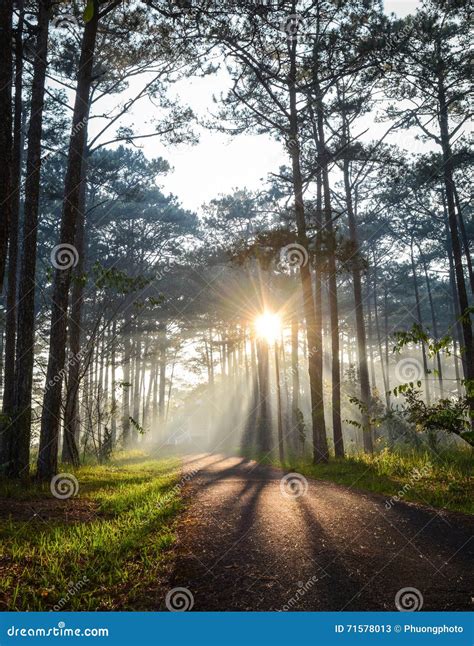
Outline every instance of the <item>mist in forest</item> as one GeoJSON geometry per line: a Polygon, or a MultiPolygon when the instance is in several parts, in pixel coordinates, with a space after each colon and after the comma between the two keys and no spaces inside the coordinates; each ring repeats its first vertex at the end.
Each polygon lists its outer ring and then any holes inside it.
{"type": "Polygon", "coordinates": [[[3,8],[2,79],[2,227],[0,238],[0,278],[3,284],[1,349],[3,402],[1,460],[6,476],[51,479],[61,463],[107,462],[113,453],[133,449],[163,454],[215,451],[281,460],[293,457],[324,464],[331,458],[409,448],[463,447],[472,443],[472,215],[469,197],[467,30],[466,4],[431,0],[407,5],[398,16],[377,0],[219,4],[199,3],[87,2],[84,10],[40,0],[3,8]],[[195,174],[186,155],[203,153],[195,174]],[[209,199],[195,207],[198,182],[209,199]]]}

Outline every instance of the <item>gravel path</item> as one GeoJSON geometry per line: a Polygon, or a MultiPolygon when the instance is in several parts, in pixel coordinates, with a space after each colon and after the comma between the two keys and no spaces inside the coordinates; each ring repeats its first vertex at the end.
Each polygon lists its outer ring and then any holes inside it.
{"type": "MultiPolygon", "coordinates": [[[[403,588],[417,588],[423,599],[423,610],[472,610],[473,520],[468,516],[400,502],[387,511],[384,497],[321,481],[308,480],[307,492],[287,486],[282,491],[280,484],[285,472],[241,458],[228,458],[219,454],[187,457],[184,464],[186,508],[179,525],[177,556],[171,584],[189,589],[194,599],[194,610],[396,610],[395,597],[403,588]]],[[[410,594],[401,594],[400,603],[410,603],[410,594]]]]}

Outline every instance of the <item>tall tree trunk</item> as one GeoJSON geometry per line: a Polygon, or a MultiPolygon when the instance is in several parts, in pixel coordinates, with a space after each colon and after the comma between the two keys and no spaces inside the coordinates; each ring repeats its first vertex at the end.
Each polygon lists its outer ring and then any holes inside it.
{"type": "MultiPolygon", "coordinates": [[[[437,323],[432,294],[430,278],[429,276],[425,257],[421,249],[419,248],[420,257],[422,262],[430,307],[431,318],[433,329],[433,334],[436,341],[439,341],[437,323]]],[[[440,351],[436,355],[438,379],[440,393],[440,397],[444,397],[443,374],[440,351]]]]}
{"type": "Polygon", "coordinates": [[[257,428],[257,444],[260,451],[265,454],[271,451],[272,446],[271,437],[270,419],[268,402],[269,390],[269,367],[268,344],[264,339],[257,339],[256,343],[258,374],[258,405],[257,428]]]}
{"type": "Polygon", "coordinates": [[[95,405],[96,417],[97,433],[94,439],[97,454],[100,455],[102,444],[102,426],[101,403],[101,391],[102,393],[101,383],[99,375],[99,368],[102,358],[102,351],[98,338],[96,341],[96,351],[94,357],[94,376],[92,392],[92,398],[95,405]]]}
{"type": "Polygon", "coordinates": [[[24,15],[23,0],[18,1],[19,16],[15,34],[15,88],[14,111],[14,127],[11,190],[8,227],[9,233],[7,294],[6,306],[5,341],[4,384],[3,399],[3,413],[7,418],[12,419],[14,412],[14,389],[17,312],[16,298],[17,294],[18,252],[18,238],[20,203],[20,187],[21,181],[23,140],[22,131],[23,103],[22,98],[23,76],[23,33],[24,15]]]}
{"type": "Polygon", "coordinates": [[[166,373],[167,350],[166,345],[167,345],[166,336],[166,323],[160,322],[158,326],[159,336],[159,361],[160,365],[159,374],[158,410],[159,426],[159,431],[160,439],[163,439],[165,412],[166,373]]]}
{"type": "Polygon", "coordinates": [[[461,315],[461,323],[463,334],[465,360],[464,364],[465,372],[465,379],[469,381],[471,386],[468,390],[468,399],[470,412],[471,424],[474,429],[474,397],[471,393],[474,380],[474,352],[472,327],[462,262],[462,253],[459,238],[454,195],[455,187],[453,179],[453,159],[450,142],[449,132],[448,109],[444,84],[443,69],[441,61],[439,61],[438,93],[439,111],[439,120],[443,161],[443,175],[448,215],[448,220],[456,281],[457,293],[461,315]]]}
{"type": "Polygon", "coordinates": [[[158,432],[157,428],[158,422],[158,386],[159,368],[158,357],[155,350],[154,361],[155,367],[153,381],[152,411],[152,424],[154,431],[153,431],[155,439],[158,439],[158,432]]]}
{"type": "Polygon", "coordinates": [[[177,350],[176,350],[173,358],[169,380],[168,387],[166,406],[165,421],[165,427],[169,419],[168,418],[172,392],[173,382],[174,377],[177,358],[177,350]]]}
{"type": "Polygon", "coordinates": [[[258,369],[256,351],[256,340],[250,331],[249,341],[250,349],[250,367],[251,381],[250,400],[249,406],[244,422],[244,426],[241,441],[241,448],[245,451],[250,448],[258,445],[258,437],[256,432],[258,428],[259,398],[259,390],[258,369]]]}
{"type": "Polygon", "coordinates": [[[79,419],[79,394],[81,363],[81,338],[83,295],[84,289],[83,274],[85,266],[85,226],[87,159],[83,161],[82,179],[78,204],[79,218],[76,231],[75,244],[78,255],[78,262],[75,268],[72,295],[71,313],[69,323],[69,348],[70,354],[64,417],[63,436],[62,461],[78,466],[80,461],[76,439],[78,435],[79,419]]]}
{"type": "MultiPolygon", "coordinates": [[[[86,23],[82,42],[72,126],[65,183],[64,199],[58,253],[62,250],[70,255],[75,239],[77,221],[79,216],[78,209],[79,196],[82,179],[82,162],[86,147],[86,127],[89,109],[89,100],[94,54],[99,17],[97,0],[94,0],[94,16],[86,23]]],[[[67,334],[67,314],[72,262],[67,262],[63,267],[59,264],[54,276],[52,302],[47,383],[57,377],[64,366],[67,334]]],[[[44,394],[39,452],[37,466],[38,479],[45,480],[49,479],[57,472],[57,452],[61,399],[62,379],[58,379],[44,394]]]]}
{"type": "MultiPolygon", "coordinates": [[[[294,435],[294,430],[291,419],[292,405],[290,397],[289,381],[287,377],[288,371],[288,361],[285,350],[285,344],[283,334],[282,334],[279,345],[280,355],[280,372],[283,376],[282,399],[282,411],[284,435],[291,448],[291,440],[294,435]],[[293,433],[289,433],[292,428],[293,433]]],[[[242,389],[242,396],[245,397],[246,393],[245,389],[242,389]]]]}
{"type": "Polygon", "coordinates": [[[464,219],[462,212],[462,208],[457,189],[455,184],[453,184],[453,190],[457,212],[460,232],[467,265],[471,291],[474,295],[474,276],[473,272],[472,261],[469,244],[469,240],[465,226],[464,219]]]}
{"type": "MultiPolygon", "coordinates": [[[[410,248],[410,254],[412,271],[417,315],[417,322],[421,329],[423,328],[423,322],[420,301],[418,283],[418,277],[417,277],[413,251],[413,241],[410,248]]],[[[425,389],[425,394],[428,405],[431,400],[429,382],[429,368],[427,359],[427,355],[425,343],[422,340],[421,344],[425,389]]]]}
{"type": "Polygon", "coordinates": [[[380,326],[378,311],[378,304],[377,281],[377,267],[375,261],[375,253],[374,255],[373,278],[373,290],[374,310],[374,314],[378,347],[379,351],[379,355],[383,382],[385,391],[387,393],[389,389],[388,384],[388,380],[384,364],[383,355],[380,326]]]}
{"type": "Polygon", "coordinates": [[[26,166],[25,194],[18,295],[15,382],[14,420],[8,427],[7,452],[8,472],[11,477],[28,476],[29,470],[29,456],[31,429],[31,404],[33,380],[34,349],[35,339],[35,310],[36,266],[38,215],[41,167],[41,146],[44,96],[46,72],[50,0],[41,0],[39,6],[36,42],[35,46],[28,135],[28,146],[26,166]]]}
{"type": "Polygon", "coordinates": [[[109,365],[110,343],[110,328],[111,327],[107,326],[103,333],[104,342],[103,343],[103,358],[104,362],[103,381],[104,403],[107,411],[108,410],[109,394],[109,365]]]}
{"type": "Polygon", "coordinates": [[[152,397],[153,387],[154,380],[157,368],[156,362],[151,361],[150,365],[149,376],[149,380],[146,397],[146,400],[144,404],[144,408],[143,419],[147,421],[147,425],[150,420],[150,414],[152,397]]]}
{"type": "Polygon", "coordinates": [[[112,413],[111,420],[111,436],[112,448],[115,449],[117,437],[117,415],[116,374],[116,345],[117,325],[115,319],[112,324],[111,354],[111,409],[112,413]]]}
{"type": "MultiPolygon", "coordinates": [[[[88,364],[84,372],[84,377],[82,387],[82,405],[84,424],[84,432],[83,453],[84,458],[89,438],[89,414],[90,404],[89,389],[90,367],[92,358],[93,357],[89,356],[88,364]]],[[[91,353],[93,350],[91,348],[91,353]]]]}
{"type": "MultiPolygon", "coordinates": [[[[461,316],[459,302],[457,292],[455,272],[452,250],[449,228],[447,210],[444,199],[443,201],[445,221],[447,255],[449,263],[449,278],[451,294],[451,302],[453,313],[453,323],[451,327],[454,328],[453,336],[459,346],[462,347],[463,339],[463,333],[461,323],[461,316]]],[[[461,353],[461,362],[463,369],[463,374],[466,374],[465,360],[466,361],[465,355],[461,353]]]]}
{"type": "MultiPolygon", "coordinates": [[[[323,239],[323,213],[322,194],[323,190],[322,174],[321,171],[316,174],[316,211],[315,215],[316,229],[316,237],[315,241],[316,249],[314,280],[314,333],[315,345],[311,346],[310,353],[314,362],[314,370],[317,375],[316,386],[322,400],[319,422],[321,429],[324,429],[324,434],[326,437],[325,425],[323,375],[324,349],[323,338],[323,267],[323,253],[322,249],[323,239]]],[[[299,435],[304,435],[304,426],[302,417],[300,414],[300,424],[299,435]]],[[[306,353],[307,344],[303,336],[304,349],[304,353],[306,353]]],[[[304,449],[304,436],[303,438],[303,451],[304,449]]]]}
{"type": "Polygon", "coordinates": [[[283,425],[282,408],[282,402],[281,389],[280,374],[279,351],[278,341],[275,341],[274,346],[275,375],[276,385],[277,413],[277,428],[279,452],[279,459],[282,464],[285,458],[284,445],[283,425]]]}
{"type": "MultiPolygon", "coordinates": [[[[459,367],[458,344],[457,336],[455,331],[452,338],[453,340],[453,347],[452,354],[454,362],[455,377],[456,383],[457,392],[458,396],[462,395],[461,375],[459,367]]],[[[453,320],[457,319],[456,318],[453,300],[450,298],[450,310],[453,320]]],[[[454,277],[449,279],[453,281],[452,290],[455,291],[454,281],[454,277]]]]}
{"type": "Polygon", "coordinates": [[[292,385],[291,389],[292,395],[291,409],[292,413],[291,421],[292,435],[292,446],[295,451],[298,451],[300,436],[299,430],[300,420],[300,381],[299,374],[298,351],[298,321],[296,317],[293,317],[291,321],[291,365],[292,385]]]}
{"type": "Polygon", "coordinates": [[[367,287],[368,294],[367,301],[368,327],[368,341],[370,364],[370,368],[372,389],[375,389],[377,386],[375,371],[373,351],[373,341],[372,318],[372,312],[370,302],[370,287],[368,284],[367,287]]]}
{"type": "Polygon", "coordinates": [[[127,310],[123,334],[123,357],[122,361],[123,367],[122,405],[122,442],[125,449],[130,445],[131,436],[130,413],[131,379],[131,343],[130,336],[131,332],[130,325],[130,317],[127,310]]]}
{"type": "Polygon", "coordinates": [[[100,459],[106,438],[105,435],[105,416],[106,396],[104,388],[104,379],[106,356],[106,342],[105,329],[101,335],[101,339],[97,338],[96,344],[100,349],[97,358],[97,401],[98,417],[100,422],[98,426],[98,441],[100,452],[100,459]]]}
{"type": "Polygon", "coordinates": [[[387,285],[384,280],[384,326],[385,348],[385,362],[386,380],[387,386],[386,399],[387,409],[390,409],[390,376],[389,353],[389,346],[388,311],[388,294],[387,285]]]}
{"type": "Polygon", "coordinates": [[[222,368],[221,367],[223,377],[226,377],[227,373],[226,371],[227,361],[227,347],[224,335],[224,331],[221,334],[221,346],[222,358],[221,362],[222,368]]]}
{"type": "Polygon", "coordinates": [[[205,334],[204,333],[203,338],[205,353],[205,357],[207,373],[208,385],[209,387],[211,384],[211,372],[210,359],[208,342],[205,334]]]}
{"type": "Polygon", "coordinates": [[[358,238],[357,225],[353,205],[350,178],[349,160],[344,158],[343,167],[344,181],[349,228],[353,254],[355,258],[352,264],[352,275],[356,324],[356,329],[360,385],[361,398],[364,408],[362,412],[363,444],[365,452],[373,453],[373,443],[372,430],[370,422],[370,413],[371,397],[367,357],[366,339],[360,268],[360,250],[358,238]]]}
{"type": "Polygon", "coordinates": [[[290,72],[288,80],[290,115],[289,149],[292,167],[292,179],[298,243],[306,253],[300,267],[300,274],[303,296],[303,307],[306,324],[306,330],[308,349],[308,366],[310,390],[311,409],[313,440],[313,463],[328,462],[329,455],[324,417],[323,380],[317,354],[322,352],[321,342],[319,338],[315,310],[315,306],[310,267],[307,260],[308,250],[305,209],[303,198],[303,184],[300,159],[298,117],[296,87],[297,66],[296,61],[296,40],[290,44],[290,72]]]}
{"type": "MultiPolygon", "coordinates": [[[[132,396],[133,404],[133,417],[137,425],[140,424],[140,392],[141,362],[141,344],[139,335],[139,331],[137,328],[135,335],[133,354],[134,354],[134,364],[133,397],[132,396]]],[[[138,438],[137,429],[133,428],[132,435],[135,443],[138,438]]]]}
{"type": "Polygon", "coordinates": [[[326,148],[324,128],[324,108],[318,82],[316,81],[315,85],[317,94],[316,106],[317,110],[317,147],[322,166],[323,194],[324,198],[324,213],[325,235],[327,241],[328,255],[327,261],[328,267],[328,294],[331,328],[331,380],[333,435],[334,447],[336,457],[344,457],[344,446],[341,421],[341,390],[339,332],[339,322],[337,288],[336,257],[336,239],[332,219],[331,194],[329,180],[329,173],[328,166],[330,157],[326,148]]]}
{"type": "Polygon", "coordinates": [[[213,343],[212,328],[213,327],[209,326],[209,348],[210,370],[210,384],[213,388],[214,384],[214,366],[213,347],[213,343]]]}
{"type": "MultiPolygon", "coordinates": [[[[4,330],[0,328],[0,392],[1,392],[3,388],[4,358],[4,330]]],[[[1,440],[3,441],[3,430],[1,433],[1,440]]],[[[2,442],[0,442],[0,448],[2,443],[2,442]]],[[[1,461],[0,464],[2,464],[1,461]]]]}
{"type": "Polygon", "coordinates": [[[12,163],[13,159],[12,122],[12,87],[13,83],[12,38],[13,0],[3,0],[0,4],[0,130],[0,207],[1,211],[0,218],[0,292],[2,291],[6,262],[8,243],[8,226],[11,218],[12,200],[12,186],[13,174],[12,163]]]}

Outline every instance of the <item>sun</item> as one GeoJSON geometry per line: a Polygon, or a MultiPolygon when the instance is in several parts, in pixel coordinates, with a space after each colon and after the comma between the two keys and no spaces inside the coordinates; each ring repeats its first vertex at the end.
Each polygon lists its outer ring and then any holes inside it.
{"type": "Polygon", "coordinates": [[[278,314],[266,311],[255,319],[255,328],[257,337],[263,339],[269,343],[273,343],[281,334],[281,320],[278,314]]]}

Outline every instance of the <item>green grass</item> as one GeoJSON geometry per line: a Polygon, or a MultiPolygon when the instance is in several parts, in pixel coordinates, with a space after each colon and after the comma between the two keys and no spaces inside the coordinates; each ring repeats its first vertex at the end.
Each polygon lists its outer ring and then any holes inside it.
{"type": "MultiPolygon", "coordinates": [[[[378,493],[390,497],[399,495],[402,500],[416,502],[439,508],[474,514],[473,477],[473,454],[471,450],[445,451],[437,456],[430,452],[396,452],[385,449],[379,453],[373,455],[361,454],[343,459],[331,459],[328,464],[314,465],[303,459],[290,459],[280,466],[286,469],[317,479],[332,481],[342,485],[378,493]]],[[[278,460],[267,459],[262,461],[279,466],[278,460]]]]}
{"type": "MultiPolygon", "coordinates": [[[[0,523],[0,608],[11,610],[49,610],[58,604],[65,610],[152,609],[158,607],[161,600],[159,587],[170,559],[169,548],[174,542],[174,519],[181,506],[179,492],[179,463],[176,459],[148,460],[142,456],[120,455],[108,465],[85,466],[74,471],[80,486],[78,498],[55,502],[48,487],[32,485],[26,489],[6,483],[0,483],[0,498],[15,497],[18,501],[29,500],[34,509],[34,500],[53,504],[56,513],[46,522],[40,519],[22,520],[14,514],[0,523]],[[79,508],[76,520],[66,520],[61,505],[79,508]]],[[[68,466],[64,471],[72,472],[68,466]]]]}

